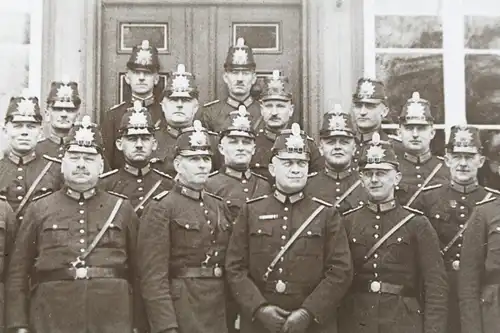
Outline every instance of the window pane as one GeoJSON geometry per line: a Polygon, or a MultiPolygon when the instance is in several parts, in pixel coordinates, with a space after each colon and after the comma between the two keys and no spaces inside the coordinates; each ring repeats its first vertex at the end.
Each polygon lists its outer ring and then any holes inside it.
{"type": "Polygon", "coordinates": [[[467,122],[475,124],[500,124],[500,96],[500,56],[494,55],[465,55],[465,62],[466,88],[466,94],[467,122]]]}
{"type": "MultiPolygon", "coordinates": [[[[434,15],[439,16],[441,9],[441,4],[443,0],[429,0],[409,1],[395,0],[375,0],[375,15],[434,15]]],[[[444,0],[445,2],[450,0],[444,0]]]]}
{"type": "Polygon", "coordinates": [[[442,48],[443,37],[441,19],[435,16],[377,16],[375,19],[375,24],[376,48],[442,48]]]}
{"type": "Polygon", "coordinates": [[[376,59],[377,73],[377,77],[384,82],[388,96],[388,102],[390,110],[390,119],[396,123],[404,103],[411,97],[413,91],[418,91],[422,97],[430,101],[431,105],[431,111],[435,119],[436,123],[444,123],[444,102],[443,79],[443,59],[442,55],[377,54],[376,59]]]}
{"type": "Polygon", "coordinates": [[[464,29],[465,33],[465,45],[467,48],[478,49],[500,49],[500,14],[499,17],[473,16],[465,16],[465,25],[464,29]]]}
{"type": "Polygon", "coordinates": [[[30,44],[30,15],[27,13],[15,13],[0,13],[0,43],[5,44],[5,43],[18,44],[30,44]]]}

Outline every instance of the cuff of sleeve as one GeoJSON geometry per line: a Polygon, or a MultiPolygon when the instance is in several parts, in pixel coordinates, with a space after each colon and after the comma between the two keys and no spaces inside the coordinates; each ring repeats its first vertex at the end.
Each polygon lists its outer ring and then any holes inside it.
{"type": "Polygon", "coordinates": [[[303,304],[301,308],[307,311],[311,319],[311,322],[314,322],[318,324],[321,324],[323,320],[320,319],[320,315],[316,313],[313,309],[306,304],[303,304]]]}

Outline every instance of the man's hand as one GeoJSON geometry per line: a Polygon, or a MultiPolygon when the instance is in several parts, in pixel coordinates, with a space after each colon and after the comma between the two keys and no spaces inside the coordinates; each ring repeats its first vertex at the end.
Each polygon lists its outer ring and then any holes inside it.
{"type": "Polygon", "coordinates": [[[265,305],[258,309],[256,313],[256,317],[270,333],[279,333],[286,319],[290,312],[283,309],[277,306],[271,305],[265,305]]]}
{"type": "Polygon", "coordinates": [[[15,330],[15,333],[29,333],[28,329],[24,328],[19,328],[15,330]]]}
{"type": "Polygon", "coordinates": [[[311,316],[307,310],[303,309],[298,309],[290,313],[287,319],[283,326],[282,331],[284,333],[305,333],[309,326],[311,322],[311,316]]]}

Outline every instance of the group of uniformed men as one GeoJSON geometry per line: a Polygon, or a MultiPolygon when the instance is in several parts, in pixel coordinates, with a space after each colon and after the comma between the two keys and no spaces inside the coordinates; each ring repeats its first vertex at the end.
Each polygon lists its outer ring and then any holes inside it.
{"type": "Polygon", "coordinates": [[[353,110],[345,111],[338,105],[325,112],[318,145],[295,123],[289,124],[294,108],[288,82],[276,71],[266,80],[259,96],[252,95],[256,66],[251,48],[241,39],[228,51],[223,78],[229,93],[226,100],[210,102],[200,108],[194,76],[181,64],[170,76],[161,97],[151,93],[158,82],[159,61],[157,49],[146,41],[134,48],[127,67],[126,81],[132,89],[132,98],[106,112],[100,129],[86,116],[81,117],[79,91],[76,82],[54,82],[46,102],[46,116],[50,123],[50,136],[38,143],[43,118],[38,99],[27,95],[12,98],[5,117],[5,130],[11,147],[0,163],[0,218],[2,286],[2,325],[7,333],[112,333],[137,332],[166,333],[219,333],[240,331],[244,333],[392,333],[494,333],[500,328],[500,205],[497,191],[478,185],[477,171],[485,161],[478,130],[469,126],[453,126],[444,159],[430,154],[430,143],[435,133],[429,102],[414,92],[401,110],[399,138],[389,138],[380,128],[388,110],[384,85],[375,79],[361,78],[353,95],[353,110]]]}

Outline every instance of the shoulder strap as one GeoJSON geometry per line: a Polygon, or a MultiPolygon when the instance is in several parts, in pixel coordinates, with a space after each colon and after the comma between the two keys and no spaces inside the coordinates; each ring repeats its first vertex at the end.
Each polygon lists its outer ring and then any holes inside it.
{"type": "Polygon", "coordinates": [[[221,101],[217,99],[215,100],[210,102],[206,102],[208,103],[203,104],[203,107],[207,107],[215,104],[220,102],[221,101]]]}
{"type": "Polygon", "coordinates": [[[422,186],[415,191],[415,192],[405,205],[406,206],[411,206],[411,204],[415,201],[418,196],[424,189],[429,183],[435,175],[440,170],[443,165],[443,163],[438,163],[434,168],[422,184],[422,186]]]}
{"type": "Polygon", "coordinates": [[[42,170],[32,184],[23,198],[15,212],[15,215],[18,216],[18,214],[22,211],[36,188],[44,176],[48,171],[54,162],[50,161],[49,161],[42,170]]]}
{"type": "Polygon", "coordinates": [[[63,162],[59,159],[53,157],[46,154],[44,154],[43,157],[44,158],[49,161],[51,161],[57,163],[61,163],[63,162]]]}
{"type": "Polygon", "coordinates": [[[350,186],[339,198],[334,204],[337,209],[342,202],[344,200],[361,184],[361,180],[359,178],[355,183],[350,186]]]}
{"type": "Polygon", "coordinates": [[[166,190],[162,192],[153,197],[153,199],[158,201],[165,197],[169,192],[170,191],[166,190]]]}
{"type": "Polygon", "coordinates": [[[173,177],[167,173],[161,172],[163,171],[158,170],[155,168],[152,169],[152,170],[159,175],[171,180],[173,180],[173,177]]]}
{"type": "Polygon", "coordinates": [[[109,190],[107,191],[106,192],[110,194],[121,198],[127,200],[128,198],[129,197],[124,194],[109,190]]]}
{"type": "Polygon", "coordinates": [[[143,198],[134,209],[135,213],[136,212],[140,209],[142,209],[144,205],[155,192],[158,189],[162,182],[162,180],[158,180],[146,194],[143,198]]]}
{"type": "Polygon", "coordinates": [[[251,171],[251,174],[266,181],[268,181],[268,178],[260,174],[253,171],[251,171]]]}
{"type": "Polygon", "coordinates": [[[266,272],[263,277],[264,281],[268,281],[267,280],[278,262],[288,250],[294,243],[300,235],[310,224],[316,217],[320,212],[327,207],[323,205],[319,205],[312,213],[302,224],[295,232],[274,258],[267,268],[266,272]]]}
{"type": "Polygon", "coordinates": [[[100,174],[99,177],[101,179],[105,178],[114,174],[118,172],[120,170],[118,169],[113,169],[113,170],[100,174]]]}
{"type": "Polygon", "coordinates": [[[415,216],[415,214],[411,213],[404,218],[397,224],[392,228],[382,237],[374,244],[372,248],[370,248],[364,258],[365,261],[369,259],[380,247],[386,240],[398,230],[415,216]]]}
{"type": "Polygon", "coordinates": [[[253,131],[257,131],[259,129],[260,125],[263,120],[263,116],[261,115],[260,114],[256,121],[252,127],[253,131]]]}

